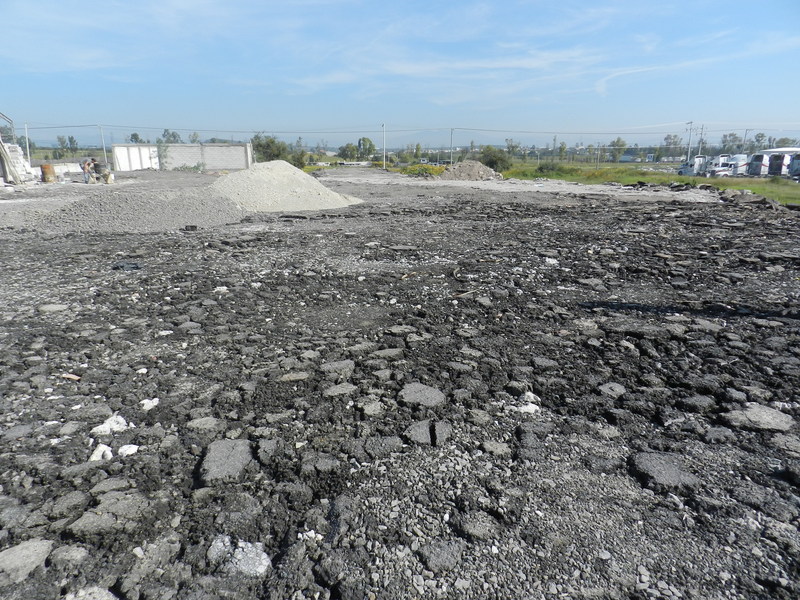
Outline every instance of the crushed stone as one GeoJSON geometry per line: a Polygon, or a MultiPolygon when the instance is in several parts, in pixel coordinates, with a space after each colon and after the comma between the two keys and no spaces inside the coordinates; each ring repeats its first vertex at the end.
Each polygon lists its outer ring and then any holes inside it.
{"type": "Polygon", "coordinates": [[[443,173],[436,178],[442,180],[482,181],[503,179],[503,175],[495,171],[489,167],[477,161],[469,160],[464,161],[448,166],[443,173]]]}
{"type": "Polygon", "coordinates": [[[358,198],[344,195],[328,189],[311,176],[284,161],[253,164],[249,169],[220,175],[174,172],[136,172],[112,185],[54,184],[22,187],[0,217],[0,225],[29,228],[53,233],[151,233],[181,230],[189,227],[202,229],[237,223],[255,213],[318,211],[338,208],[361,202],[358,198]],[[50,195],[46,201],[41,198],[49,190],[50,195]]]}
{"type": "Polygon", "coordinates": [[[269,212],[319,210],[345,207],[362,201],[353,197],[340,194],[325,187],[313,177],[283,160],[254,164],[248,169],[232,173],[221,177],[211,186],[216,193],[234,203],[243,210],[253,212],[269,212]]]}

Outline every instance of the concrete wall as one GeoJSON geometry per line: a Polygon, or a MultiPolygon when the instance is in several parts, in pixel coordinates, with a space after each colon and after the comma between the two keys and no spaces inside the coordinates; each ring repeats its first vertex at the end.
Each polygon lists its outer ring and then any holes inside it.
{"type": "Polygon", "coordinates": [[[157,146],[140,144],[113,144],[114,164],[114,171],[127,171],[152,168],[156,169],[163,168],[167,170],[183,167],[195,167],[202,164],[203,170],[236,170],[249,168],[253,161],[252,145],[248,143],[242,144],[167,144],[163,153],[163,165],[159,160],[157,146]]]}
{"type": "Polygon", "coordinates": [[[112,146],[114,170],[121,171],[131,171],[147,169],[159,169],[159,164],[157,147],[152,145],[130,144],[112,146]]]}

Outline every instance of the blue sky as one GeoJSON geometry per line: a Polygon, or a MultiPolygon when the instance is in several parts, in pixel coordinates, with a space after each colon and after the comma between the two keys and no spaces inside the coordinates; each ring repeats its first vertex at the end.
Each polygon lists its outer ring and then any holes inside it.
{"type": "Polygon", "coordinates": [[[711,0],[477,1],[247,0],[113,0],[83,5],[52,0],[3,0],[1,11],[4,25],[0,50],[0,111],[14,120],[19,134],[27,122],[32,140],[42,143],[60,134],[75,136],[80,144],[99,140],[99,128],[42,129],[62,125],[102,124],[107,141],[122,142],[132,131],[154,140],[164,128],[211,137],[246,139],[253,132],[273,133],[290,142],[301,136],[310,146],[324,140],[334,147],[367,135],[380,147],[384,122],[389,148],[414,143],[449,146],[452,128],[455,145],[503,143],[506,138],[543,146],[557,134],[559,141],[593,143],[621,136],[630,144],[659,142],[668,132],[687,137],[687,121],[703,127],[712,143],[728,132],[800,138],[800,115],[796,106],[800,91],[800,2],[796,0],[711,0]]]}

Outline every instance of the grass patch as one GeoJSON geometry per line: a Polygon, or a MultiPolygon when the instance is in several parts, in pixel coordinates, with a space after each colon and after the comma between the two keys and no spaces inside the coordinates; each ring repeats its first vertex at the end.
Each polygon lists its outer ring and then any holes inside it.
{"type": "Polygon", "coordinates": [[[625,185],[640,182],[651,184],[669,185],[674,182],[694,185],[708,184],[720,189],[746,189],[782,204],[800,205],[800,184],[785,178],[778,177],[764,178],[712,178],[681,176],[671,172],[645,170],[638,166],[623,166],[617,165],[597,168],[593,165],[578,165],[547,162],[536,166],[516,165],[502,174],[506,177],[521,179],[534,179],[543,177],[588,184],[617,183],[625,185]]]}
{"type": "Polygon", "coordinates": [[[415,164],[401,169],[400,173],[407,175],[419,176],[434,175],[440,175],[447,168],[443,166],[435,166],[428,164],[415,164]]]}

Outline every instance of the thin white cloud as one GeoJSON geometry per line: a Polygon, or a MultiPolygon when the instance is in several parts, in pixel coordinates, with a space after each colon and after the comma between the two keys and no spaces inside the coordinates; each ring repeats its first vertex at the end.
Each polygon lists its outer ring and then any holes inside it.
{"type": "Polygon", "coordinates": [[[722,57],[710,57],[677,62],[678,63],[669,64],[623,68],[617,69],[605,76],[595,82],[595,91],[602,96],[608,94],[608,85],[610,81],[618,78],[653,72],[662,72],[691,69],[709,65],[724,60],[722,57]]]}
{"type": "Polygon", "coordinates": [[[741,32],[737,29],[727,29],[725,30],[704,33],[701,35],[690,37],[680,38],[672,42],[672,45],[679,48],[699,48],[709,52],[709,46],[719,41],[732,40],[737,40],[741,32]]]}

